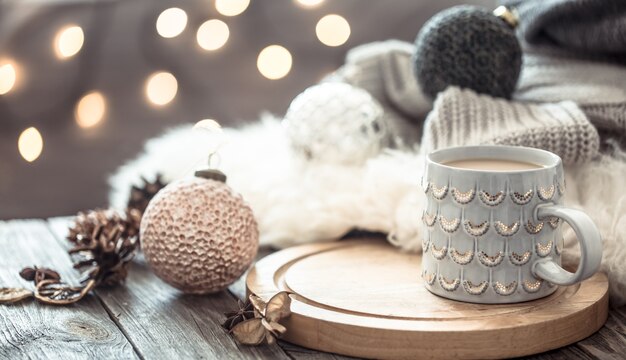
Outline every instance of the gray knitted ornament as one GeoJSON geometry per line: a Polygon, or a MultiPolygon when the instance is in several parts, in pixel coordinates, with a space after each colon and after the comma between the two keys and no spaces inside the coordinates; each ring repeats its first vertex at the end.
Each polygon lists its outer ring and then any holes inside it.
{"type": "Polygon", "coordinates": [[[414,56],[414,70],[419,84],[426,94],[433,99],[450,85],[473,89],[474,91],[498,97],[509,98],[514,90],[520,73],[522,52],[519,43],[511,26],[488,10],[477,6],[462,5],[445,10],[435,15],[426,23],[416,38],[416,48],[414,56]]]}

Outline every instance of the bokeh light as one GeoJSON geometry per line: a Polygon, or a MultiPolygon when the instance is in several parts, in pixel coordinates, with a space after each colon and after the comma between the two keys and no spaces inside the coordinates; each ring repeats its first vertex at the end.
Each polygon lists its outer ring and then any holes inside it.
{"type": "Polygon", "coordinates": [[[221,14],[225,16],[235,16],[240,14],[246,10],[249,5],[250,0],[216,0],[215,5],[217,11],[221,14]]]}
{"type": "Polygon", "coordinates": [[[229,29],[226,23],[220,20],[213,19],[205,22],[200,26],[197,32],[197,41],[200,47],[206,50],[216,50],[222,47],[227,41],[229,37],[229,29]]]}
{"type": "Polygon", "coordinates": [[[350,26],[347,20],[341,16],[335,14],[331,14],[325,16],[319,20],[316,26],[316,34],[319,40],[325,45],[333,47],[342,45],[347,41],[351,33],[350,26]]]}
{"type": "Polygon", "coordinates": [[[314,7],[320,5],[325,0],[296,0],[297,3],[303,6],[308,7],[314,7]]]}
{"type": "Polygon", "coordinates": [[[222,132],[222,128],[221,126],[216,120],[212,119],[204,119],[199,121],[193,126],[194,130],[198,130],[207,131],[211,133],[220,133],[222,132]]]}
{"type": "Polygon", "coordinates": [[[84,41],[84,34],[81,26],[71,25],[63,28],[58,32],[55,38],[54,45],[55,52],[58,58],[63,59],[71,57],[77,54],[82,48],[84,41]]]}
{"type": "Polygon", "coordinates": [[[34,127],[29,127],[22,132],[19,137],[18,142],[18,148],[19,152],[24,159],[29,162],[33,162],[39,157],[42,152],[43,148],[43,140],[41,135],[39,131],[34,127]]]}
{"type": "Polygon", "coordinates": [[[146,82],[145,90],[148,100],[155,105],[162,106],[167,104],[173,100],[177,93],[178,85],[176,78],[171,73],[165,72],[158,72],[151,75],[146,82]]]}
{"type": "Polygon", "coordinates": [[[75,110],[75,118],[78,125],[82,128],[89,128],[98,125],[103,119],[106,112],[106,100],[102,93],[97,91],[93,91],[82,97],[77,104],[75,110]]]}
{"type": "Polygon", "coordinates": [[[292,57],[289,51],[285,48],[279,45],[270,45],[262,50],[259,54],[257,60],[257,67],[260,73],[267,78],[273,80],[279,79],[285,77],[289,72],[292,66],[292,57]]]}
{"type": "Polygon", "coordinates": [[[16,69],[12,62],[6,62],[0,66],[0,95],[6,94],[13,89],[16,82],[17,76],[16,69]]]}
{"type": "Polygon", "coordinates": [[[187,15],[185,11],[179,8],[168,8],[162,12],[157,19],[156,24],[157,33],[161,36],[165,38],[172,38],[177,36],[181,34],[184,30],[187,24],[188,19],[187,15]]]}

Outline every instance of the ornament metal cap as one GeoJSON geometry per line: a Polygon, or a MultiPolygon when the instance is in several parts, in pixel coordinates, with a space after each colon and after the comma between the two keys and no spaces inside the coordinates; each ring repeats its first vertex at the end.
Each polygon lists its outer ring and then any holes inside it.
{"type": "Polygon", "coordinates": [[[513,8],[509,9],[508,7],[502,5],[497,7],[497,8],[493,10],[493,14],[498,17],[504,21],[513,28],[517,28],[519,18],[517,11],[513,8]]]}
{"type": "Polygon", "coordinates": [[[218,170],[214,169],[203,169],[201,170],[197,170],[194,175],[197,177],[213,180],[226,183],[227,176],[222,172],[218,170]]]}

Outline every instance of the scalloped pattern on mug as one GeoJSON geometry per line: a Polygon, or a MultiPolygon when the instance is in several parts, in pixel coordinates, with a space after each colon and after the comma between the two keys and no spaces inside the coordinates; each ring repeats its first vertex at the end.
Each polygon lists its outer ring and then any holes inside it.
{"type": "Polygon", "coordinates": [[[539,224],[533,224],[531,220],[528,220],[525,226],[526,231],[530,234],[537,234],[543,229],[544,225],[544,223],[542,222],[537,223],[539,224]]]}
{"type": "Polygon", "coordinates": [[[428,214],[425,210],[422,216],[422,219],[426,226],[431,227],[433,227],[436,222],[436,214],[428,214]]]}
{"type": "Polygon", "coordinates": [[[428,273],[427,271],[423,271],[422,275],[422,279],[429,285],[433,285],[435,281],[436,277],[436,274],[434,273],[428,273]]]}
{"type": "Polygon", "coordinates": [[[532,256],[532,252],[530,251],[526,251],[525,253],[519,254],[515,252],[511,252],[510,256],[509,254],[509,259],[511,263],[517,266],[522,266],[526,264],[530,260],[532,256]]]}
{"type": "Polygon", "coordinates": [[[477,284],[473,284],[472,282],[468,280],[464,280],[463,283],[463,287],[467,293],[471,294],[472,295],[480,295],[484,293],[487,289],[489,285],[488,281],[483,281],[477,284]]]}
{"type": "Polygon", "coordinates": [[[423,187],[424,193],[427,194],[428,194],[429,191],[431,187],[431,183],[430,182],[426,182],[425,187],[423,187]]]}
{"type": "Polygon", "coordinates": [[[475,190],[471,189],[465,192],[461,192],[456,188],[452,188],[451,190],[451,194],[454,200],[459,204],[463,205],[467,204],[471,202],[475,196],[475,190]]]}
{"type": "Polygon", "coordinates": [[[548,201],[552,199],[555,193],[555,185],[553,184],[547,187],[548,188],[540,187],[538,189],[538,196],[541,200],[546,201],[548,201]]]}
{"type": "Polygon", "coordinates": [[[514,281],[508,284],[505,284],[498,281],[497,281],[493,283],[493,285],[494,291],[498,294],[503,296],[507,296],[513,294],[517,288],[517,281],[514,281]]]}
{"type": "Polygon", "coordinates": [[[507,225],[500,221],[496,221],[495,223],[494,221],[494,227],[497,233],[502,236],[506,236],[508,237],[514,235],[519,230],[520,224],[519,222],[514,222],[512,223],[513,224],[507,225]]]}
{"type": "Polygon", "coordinates": [[[504,253],[501,251],[497,252],[496,255],[491,256],[484,252],[485,251],[479,251],[478,256],[479,262],[488,267],[494,267],[498,265],[503,261],[504,257],[504,253]]]}
{"type": "Polygon", "coordinates": [[[511,194],[511,198],[514,203],[520,205],[524,205],[528,203],[532,200],[533,194],[534,193],[532,189],[531,189],[526,192],[526,193],[522,194],[518,192],[512,192],[511,194]]]}
{"type": "Polygon", "coordinates": [[[441,187],[437,187],[433,184],[431,183],[430,188],[431,186],[431,191],[434,198],[438,200],[443,200],[446,196],[448,192],[448,187],[449,186],[445,185],[441,187]]]}
{"type": "Polygon", "coordinates": [[[539,291],[543,282],[542,280],[538,280],[534,281],[533,281],[526,280],[522,281],[522,288],[528,293],[535,293],[539,291]]]}
{"type": "Polygon", "coordinates": [[[460,279],[456,278],[452,280],[449,280],[440,274],[438,276],[439,283],[442,288],[447,291],[454,291],[459,287],[460,283],[460,279]]]}
{"type": "Polygon", "coordinates": [[[468,250],[464,252],[460,252],[456,249],[454,248],[450,248],[449,253],[450,258],[456,263],[460,265],[464,265],[469,264],[472,260],[474,256],[474,251],[472,250],[468,250]]]}
{"type": "Polygon", "coordinates": [[[547,221],[547,222],[552,229],[556,229],[559,225],[561,221],[561,219],[557,217],[550,217],[547,221]]]}
{"type": "Polygon", "coordinates": [[[468,220],[465,220],[464,225],[464,227],[467,233],[472,236],[477,237],[484,235],[488,230],[490,226],[489,222],[487,221],[483,221],[482,223],[478,224],[477,225],[468,220]]]}
{"type": "Polygon", "coordinates": [[[479,197],[484,204],[490,206],[495,206],[499,205],[503,201],[505,197],[505,193],[502,191],[500,191],[495,194],[491,194],[485,191],[480,191],[479,196],[479,197]]]}
{"type": "Polygon", "coordinates": [[[553,241],[551,240],[546,244],[544,245],[538,242],[536,244],[536,251],[537,255],[541,257],[545,257],[549,255],[552,249],[553,245],[553,241]]]}
{"type": "Polygon", "coordinates": [[[452,233],[456,231],[459,227],[461,220],[458,218],[447,219],[442,215],[439,216],[439,221],[441,229],[448,233],[452,233]]]}
{"type": "Polygon", "coordinates": [[[437,248],[434,243],[431,242],[430,249],[431,247],[431,254],[432,252],[434,258],[438,260],[442,260],[446,256],[448,248],[446,247],[448,246],[442,246],[441,248],[437,248]]]}
{"type": "Polygon", "coordinates": [[[422,241],[422,247],[423,253],[427,253],[429,249],[431,243],[429,239],[423,238],[422,241]]]}

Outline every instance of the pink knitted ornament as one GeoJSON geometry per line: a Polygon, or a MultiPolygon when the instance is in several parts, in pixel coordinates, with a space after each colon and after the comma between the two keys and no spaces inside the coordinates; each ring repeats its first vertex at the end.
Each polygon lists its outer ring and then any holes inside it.
{"type": "Polygon", "coordinates": [[[160,191],[150,202],[142,218],[140,231],[141,245],[147,261],[157,276],[169,284],[186,293],[203,294],[218,292],[224,289],[240,277],[255,259],[258,247],[258,229],[252,210],[244,201],[242,197],[225,184],[225,177],[221,173],[214,171],[198,171],[196,177],[173,182],[160,191]]]}

